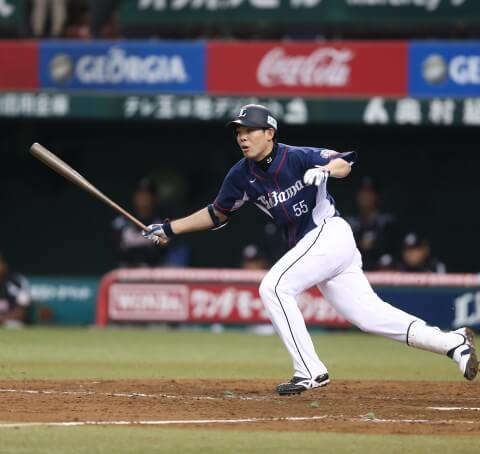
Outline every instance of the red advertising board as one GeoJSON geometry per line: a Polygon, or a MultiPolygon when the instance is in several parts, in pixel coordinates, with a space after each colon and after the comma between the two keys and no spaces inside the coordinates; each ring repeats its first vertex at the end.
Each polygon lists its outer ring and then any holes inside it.
{"type": "MultiPolygon", "coordinates": [[[[259,296],[257,284],[225,283],[208,284],[204,283],[180,283],[114,282],[108,287],[106,306],[108,320],[115,322],[153,322],[176,321],[195,323],[211,323],[215,322],[239,324],[266,323],[270,321],[265,308],[259,296]]],[[[349,326],[348,322],[336,312],[315,287],[305,292],[298,297],[298,303],[307,324],[312,325],[324,325],[342,327],[349,326]]]]}
{"type": "MultiPolygon", "coordinates": [[[[110,322],[120,323],[145,322],[162,322],[177,321],[187,323],[251,324],[268,322],[268,316],[259,295],[258,287],[265,275],[266,270],[205,269],[193,268],[136,268],[132,269],[120,269],[109,272],[102,278],[98,291],[96,313],[96,322],[98,326],[105,326],[110,322]]],[[[480,277],[476,274],[443,274],[427,273],[375,272],[366,274],[372,286],[400,288],[436,287],[454,287],[474,289],[480,285],[480,277]]],[[[350,325],[328,302],[317,288],[311,288],[299,295],[297,301],[307,325],[319,326],[346,327],[350,325]]],[[[463,305],[459,313],[471,323],[473,315],[467,312],[475,293],[470,291],[466,299],[463,295],[456,305],[463,305]]],[[[409,304],[415,305],[415,293],[412,300],[409,304]]],[[[397,303],[401,303],[401,299],[397,298],[397,303]]]]}
{"type": "Polygon", "coordinates": [[[368,42],[333,41],[320,43],[310,42],[288,43],[276,42],[222,43],[209,41],[207,51],[207,91],[212,94],[247,95],[287,95],[376,96],[406,96],[407,90],[408,68],[407,64],[408,50],[406,42],[368,42]]]}
{"type": "Polygon", "coordinates": [[[31,41],[0,41],[0,91],[13,90],[34,90],[38,89],[39,83],[39,70],[38,43],[31,41]]]}

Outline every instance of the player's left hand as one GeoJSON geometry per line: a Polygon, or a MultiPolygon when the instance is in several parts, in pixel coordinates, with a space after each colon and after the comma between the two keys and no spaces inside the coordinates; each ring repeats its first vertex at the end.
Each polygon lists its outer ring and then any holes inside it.
{"type": "Polygon", "coordinates": [[[320,166],[316,166],[306,171],[303,178],[304,182],[307,186],[313,185],[318,186],[327,181],[327,180],[330,175],[330,170],[324,167],[320,166]]]}
{"type": "Polygon", "coordinates": [[[148,230],[142,232],[143,237],[152,241],[157,245],[165,246],[170,240],[165,232],[162,224],[152,224],[147,227],[148,230]]]}

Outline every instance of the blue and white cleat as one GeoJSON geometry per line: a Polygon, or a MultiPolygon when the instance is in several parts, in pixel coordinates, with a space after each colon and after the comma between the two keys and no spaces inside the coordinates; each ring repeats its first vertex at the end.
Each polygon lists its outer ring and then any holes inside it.
{"type": "Polygon", "coordinates": [[[276,389],[279,395],[289,395],[300,394],[305,391],[314,388],[326,386],[330,381],[327,373],[318,376],[314,379],[305,378],[299,377],[294,376],[289,382],[283,383],[278,385],[276,389]]]}
{"type": "Polygon", "coordinates": [[[464,343],[457,347],[452,351],[448,352],[448,356],[454,360],[458,365],[461,372],[467,380],[473,380],[478,375],[479,365],[475,347],[475,333],[469,328],[464,327],[454,331],[464,337],[464,343]]]}

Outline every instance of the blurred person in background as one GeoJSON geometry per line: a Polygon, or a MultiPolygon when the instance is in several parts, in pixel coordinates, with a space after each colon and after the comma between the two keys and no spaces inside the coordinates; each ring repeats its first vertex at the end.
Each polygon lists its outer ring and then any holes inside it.
{"type": "Polygon", "coordinates": [[[379,183],[371,177],[364,177],[361,181],[356,193],[357,215],[355,216],[346,218],[352,229],[357,246],[362,255],[363,269],[367,271],[373,271],[380,269],[380,260],[383,255],[388,254],[393,254],[395,221],[392,215],[381,211],[381,198],[382,192],[379,183]]]}
{"type": "Polygon", "coordinates": [[[38,38],[45,37],[52,37],[56,38],[61,36],[67,19],[67,0],[32,0],[31,9],[31,27],[33,35],[38,38]],[[49,31],[47,31],[47,25],[49,25],[49,31]]]}
{"type": "MultiPolygon", "coordinates": [[[[163,250],[155,246],[149,241],[138,234],[142,231],[123,216],[119,216],[113,220],[113,236],[115,253],[118,267],[138,267],[177,266],[187,266],[189,259],[189,249],[183,244],[173,245],[171,249],[167,250],[163,250]]],[[[157,186],[151,179],[143,178],[138,184],[132,197],[133,215],[146,225],[163,222],[161,218],[158,214],[159,207],[157,193],[157,186]]]]}
{"type": "Polygon", "coordinates": [[[90,15],[91,0],[69,0],[68,7],[67,21],[63,36],[68,39],[90,39],[90,21],[91,13],[90,15]]]}
{"type": "Polygon", "coordinates": [[[269,268],[268,262],[266,257],[264,253],[260,250],[259,246],[253,244],[249,244],[242,250],[240,267],[243,269],[252,270],[265,270],[269,268]]]}
{"type": "Polygon", "coordinates": [[[376,269],[378,271],[386,271],[384,272],[393,271],[399,271],[399,267],[398,263],[392,255],[387,253],[388,254],[383,254],[379,259],[376,269]]]}
{"type": "Polygon", "coordinates": [[[21,327],[25,324],[27,316],[27,309],[31,302],[30,294],[27,280],[22,274],[11,272],[5,256],[0,251],[0,326],[12,328],[21,327]]]}
{"type": "Polygon", "coordinates": [[[114,14],[119,4],[119,0],[93,0],[90,4],[90,36],[95,39],[102,38],[113,38],[118,36],[118,32],[116,30],[114,18],[114,14]]]}
{"type": "Polygon", "coordinates": [[[408,272],[423,272],[446,273],[446,265],[432,255],[430,244],[428,240],[415,232],[410,232],[404,238],[402,247],[401,256],[400,270],[408,272]]]}

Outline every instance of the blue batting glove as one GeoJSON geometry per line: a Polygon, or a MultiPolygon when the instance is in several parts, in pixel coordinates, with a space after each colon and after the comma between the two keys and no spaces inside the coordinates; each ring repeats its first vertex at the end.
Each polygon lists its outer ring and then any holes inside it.
{"type": "Polygon", "coordinates": [[[142,232],[143,237],[152,241],[157,245],[166,245],[170,240],[165,232],[164,228],[164,224],[152,224],[147,227],[147,230],[142,232]]]}

